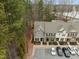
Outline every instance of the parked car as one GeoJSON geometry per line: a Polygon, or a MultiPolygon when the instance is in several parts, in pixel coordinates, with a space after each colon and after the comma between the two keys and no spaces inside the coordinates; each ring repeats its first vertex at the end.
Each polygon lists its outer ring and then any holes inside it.
{"type": "Polygon", "coordinates": [[[73,46],[69,46],[68,49],[71,54],[74,55],[76,54],[74,50],[74,47],[73,46]]]}
{"type": "Polygon", "coordinates": [[[51,48],[51,53],[53,56],[57,54],[56,52],[56,48],[51,48]]]}
{"type": "Polygon", "coordinates": [[[69,58],[70,57],[70,53],[67,48],[63,47],[62,50],[66,58],[67,56],[69,58]]]}
{"type": "Polygon", "coordinates": [[[58,56],[63,56],[62,48],[60,47],[56,47],[57,52],[58,56]]]}
{"type": "Polygon", "coordinates": [[[74,47],[75,54],[76,53],[79,57],[79,49],[76,47],[74,47]]]}

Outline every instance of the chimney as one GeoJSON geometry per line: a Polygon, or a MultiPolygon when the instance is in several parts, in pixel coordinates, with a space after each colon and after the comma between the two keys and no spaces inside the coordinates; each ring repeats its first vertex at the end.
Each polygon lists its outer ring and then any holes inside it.
{"type": "Polygon", "coordinates": [[[76,8],[77,7],[73,6],[73,12],[76,12],[76,8]]]}

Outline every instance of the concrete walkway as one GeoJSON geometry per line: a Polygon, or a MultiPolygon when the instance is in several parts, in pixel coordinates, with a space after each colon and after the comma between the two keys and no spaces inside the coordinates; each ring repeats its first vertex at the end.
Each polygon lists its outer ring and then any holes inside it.
{"type": "MultiPolygon", "coordinates": [[[[38,48],[42,47],[47,48],[60,46],[63,47],[68,47],[68,45],[34,45],[33,48],[38,48]]],[[[72,46],[79,47],[79,45],[70,45],[72,46]]]]}

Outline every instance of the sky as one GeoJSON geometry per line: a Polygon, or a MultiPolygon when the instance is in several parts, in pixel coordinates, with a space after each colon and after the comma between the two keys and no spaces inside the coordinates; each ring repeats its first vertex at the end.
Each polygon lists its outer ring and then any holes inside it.
{"type": "MultiPolygon", "coordinates": [[[[71,4],[74,4],[79,5],[79,0],[64,0],[67,1],[71,1],[71,4]]],[[[53,0],[51,1],[55,1],[56,4],[59,4],[60,1],[64,1],[62,0],[53,0]]],[[[51,0],[44,0],[45,3],[48,3],[46,2],[51,0]]],[[[31,1],[34,2],[34,0],[31,1]]]]}
{"type": "MultiPolygon", "coordinates": [[[[73,4],[79,4],[79,0],[65,0],[63,1],[70,1],[72,5],[73,4]]],[[[55,1],[58,5],[59,3],[60,2],[64,0],[54,0],[53,0],[51,1],[55,1]]],[[[48,1],[50,1],[50,0],[46,0],[48,1]]],[[[45,0],[43,0],[45,1],[47,1],[45,0]]]]}
{"type": "Polygon", "coordinates": [[[74,0],[75,5],[76,4],[79,4],[79,0],[74,0]]]}

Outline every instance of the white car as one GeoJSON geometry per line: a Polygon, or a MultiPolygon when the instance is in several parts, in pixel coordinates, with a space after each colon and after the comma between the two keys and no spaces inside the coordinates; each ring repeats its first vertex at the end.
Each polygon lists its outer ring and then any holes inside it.
{"type": "Polygon", "coordinates": [[[53,56],[56,55],[56,48],[51,48],[51,53],[53,56]]]}
{"type": "Polygon", "coordinates": [[[73,46],[69,46],[68,48],[69,52],[73,55],[75,55],[77,53],[74,51],[74,47],[73,46]]]}
{"type": "Polygon", "coordinates": [[[77,55],[79,55],[79,49],[75,47],[74,46],[74,50],[77,55]]]}

